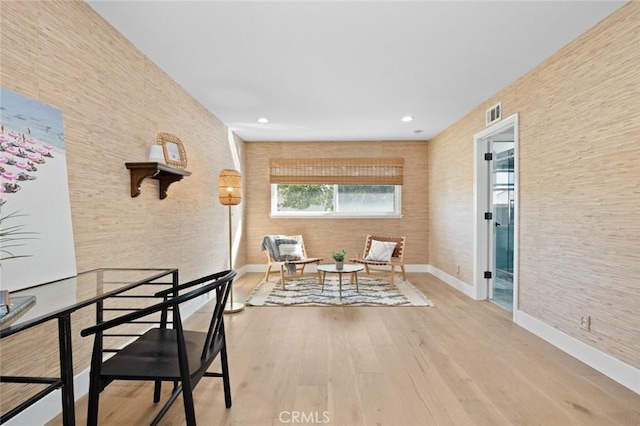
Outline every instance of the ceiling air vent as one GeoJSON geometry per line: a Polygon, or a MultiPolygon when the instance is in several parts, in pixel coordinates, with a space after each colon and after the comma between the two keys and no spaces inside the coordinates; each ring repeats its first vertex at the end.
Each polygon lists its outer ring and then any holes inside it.
{"type": "Polygon", "coordinates": [[[501,101],[490,108],[486,110],[486,126],[488,126],[501,119],[501,101]]]}

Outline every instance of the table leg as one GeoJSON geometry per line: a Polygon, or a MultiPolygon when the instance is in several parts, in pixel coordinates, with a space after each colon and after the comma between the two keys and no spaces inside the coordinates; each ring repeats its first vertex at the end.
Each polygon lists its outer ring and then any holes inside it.
{"type": "Polygon", "coordinates": [[[356,289],[357,293],[359,293],[358,282],[358,278],[357,271],[353,273],[353,274],[355,278],[356,289]]]}
{"type": "Polygon", "coordinates": [[[338,273],[339,277],[339,295],[340,301],[342,298],[342,272],[340,272],[338,273]]]}
{"type": "Polygon", "coordinates": [[[62,403],[62,409],[63,425],[68,426],[75,425],[74,386],[72,348],[72,339],[70,315],[69,313],[58,318],[59,347],[60,363],[60,372],[62,383],[61,391],[62,403]]]}
{"type": "Polygon", "coordinates": [[[321,292],[325,291],[324,290],[324,287],[326,272],[323,271],[322,273],[321,288],[321,292]]]}

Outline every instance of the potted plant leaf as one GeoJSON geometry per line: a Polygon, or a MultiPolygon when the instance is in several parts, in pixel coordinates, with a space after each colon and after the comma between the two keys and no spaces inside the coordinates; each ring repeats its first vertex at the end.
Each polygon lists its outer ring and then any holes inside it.
{"type": "Polygon", "coordinates": [[[24,231],[25,225],[6,225],[6,221],[26,215],[15,212],[0,217],[0,269],[4,261],[17,258],[28,257],[32,256],[29,254],[14,254],[13,250],[14,248],[27,245],[21,241],[37,238],[29,236],[37,233],[33,232],[24,231]]]}
{"type": "Polygon", "coordinates": [[[335,268],[339,270],[343,269],[345,256],[346,256],[346,253],[344,249],[341,250],[336,252],[336,251],[332,252],[332,257],[335,262],[335,268]]]}

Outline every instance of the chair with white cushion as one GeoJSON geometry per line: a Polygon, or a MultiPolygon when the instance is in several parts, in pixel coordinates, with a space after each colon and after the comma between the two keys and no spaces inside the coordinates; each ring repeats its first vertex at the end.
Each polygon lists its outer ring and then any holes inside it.
{"type": "Polygon", "coordinates": [[[391,289],[394,289],[394,284],[396,271],[396,267],[400,267],[403,279],[406,281],[404,258],[404,251],[406,240],[406,236],[393,236],[367,235],[365,246],[362,257],[350,259],[353,263],[363,264],[365,267],[366,274],[379,273],[386,275],[390,281],[391,289]]]}
{"type": "MultiPolygon", "coordinates": [[[[315,263],[317,267],[324,259],[315,257],[308,257],[302,235],[294,235],[290,236],[282,235],[268,235],[263,238],[262,246],[262,250],[266,252],[267,258],[267,265],[264,280],[268,281],[270,274],[277,271],[271,271],[272,267],[279,269],[282,288],[285,289],[285,280],[287,276],[294,278],[303,275],[307,265],[315,263]]],[[[321,276],[318,270],[317,274],[319,282],[321,276]]]]}

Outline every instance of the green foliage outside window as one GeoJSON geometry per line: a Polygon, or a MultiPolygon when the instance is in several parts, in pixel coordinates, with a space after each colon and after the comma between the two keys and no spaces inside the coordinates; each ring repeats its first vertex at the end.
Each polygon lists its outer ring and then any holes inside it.
{"type": "Polygon", "coordinates": [[[317,184],[296,184],[290,185],[280,184],[278,187],[278,194],[280,199],[279,208],[290,208],[298,210],[305,210],[312,206],[323,206],[325,211],[333,211],[333,185],[317,184]]]}

